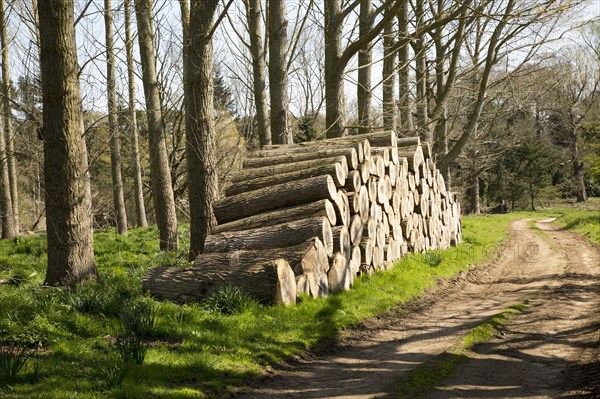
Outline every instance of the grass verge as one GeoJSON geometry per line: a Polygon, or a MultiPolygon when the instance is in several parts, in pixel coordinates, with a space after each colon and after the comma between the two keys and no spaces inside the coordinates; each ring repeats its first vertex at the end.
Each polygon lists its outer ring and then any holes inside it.
{"type": "Polygon", "coordinates": [[[489,318],[471,330],[451,349],[438,355],[427,361],[419,365],[405,376],[400,383],[397,389],[397,395],[393,396],[398,399],[417,399],[425,397],[425,395],[449,377],[460,364],[469,360],[469,352],[477,345],[483,343],[489,340],[506,324],[523,310],[527,306],[524,304],[517,304],[504,309],[499,313],[489,318]]]}
{"type": "Polygon", "coordinates": [[[584,210],[562,209],[557,209],[558,216],[555,223],[565,229],[571,230],[589,239],[596,244],[600,245],[600,210],[584,210]]]}

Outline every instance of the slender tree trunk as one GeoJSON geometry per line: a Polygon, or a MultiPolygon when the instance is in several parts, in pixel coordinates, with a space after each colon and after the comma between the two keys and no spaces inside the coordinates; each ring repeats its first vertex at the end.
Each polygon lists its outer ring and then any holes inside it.
{"type": "Polygon", "coordinates": [[[269,13],[268,11],[269,53],[269,82],[271,105],[271,135],[272,139],[275,144],[291,144],[293,141],[292,133],[288,126],[288,107],[289,103],[288,94],[288,85],[286,53],[287,41],[287,27],[288,23],[285,13],[285,0],[268,1],[269,13]]]}
{"type": "MultiPolygon", "coordinates": [[[[414,45],[416,68],[415,76],[416,80],[416,100],[417,122],[418,131],[422,141],[431,142],[431,136],[429,126],[427,92],[427,59],[425,39],[422,35],[415,40],[414,45]]],[[[415,14],[418,27],[424,25],[424,0],[416,0],[415,14]]]]}
{"type": "MultiPolygon", "coordinates": [[[[2,231],[1,236],[2,239],[12,238],[17,236],[13,215],[10,192],[10,185],[7,161],[5,138],[3,131],[0,134],[0,222],[2,231]]],[[[0,124],[2,124],[2,130],[4,130],[4,116],[0,120],[0,124]]]]}
{"type": "MultiPolygon", "coordinates": [[[[399,112],[399,118],[398,125],[403,135],[412,135],[414,130],[411,107],[409,71],[410,66],[409,45],[406,44],[398,49],[398,57],[399,65],[398,69],[399,91],[399,100],[398,104],[399,112]]],[[[408,28],[408,0],[402,0],[403,4],[398,15],[398,34],[401,41],[409,36],[408,28]]]]}
{"type": "MultiPolygon", "coordinates": [[[[441,107],[438,120],[434,121],[435,126],[434,131],[433,150],[435,162],[444,157],[448,151],[447,126],[447,108],[446,104],[438,104],[435,105],[441,107]]],[[[442,42],[442,28],[436,30],[434,37],[435,52],[436,56],[435,63],[435,68],[436,100],[441,101],[446,87],[445,70],[445,48],[442,42]]],[[[448,187],[449,184],[450,174],[448,165],[444,165],[440,170],[448,187]]],[[[443,0],[438,0],[438,13],[442,10],[443,4],[443,0]]],[[[460,48],[459,44],[455,46],[456,52],[460,48]]]]}
{"type": "Polygon", "coordinates": [[[14,205],[12,199],[12,189],[11,174],[14,180],[16,176],[12,173],[10,165],[13,157],[10,144],[12,143],[12,114],[9,100],[10,96],[10,82],[8,62],[8,54],[6,30],[6,17],[4,7],[4,0],[0,0],[1,35],[2,55],[2,87],[3,93],[2,106],[2,128],[0,132],[0,215],[2,230],[2,238],[12,238],[19,234],[14,205]]]}
{"type": "Polygon", "coordinates": [[[159,89],[159,84],[157,80],[155,54],[151,17],[151,0],[135,0],[135,5],[144,89],[148,119],[149,150],[152,187],[156,220],[160,235],[160,250],[167,250],[176,251],[178,247],[177,220],[174,198],[163,126],[162,114],[159,89]]]}
{"type": "Polygon", "coordinates": [[[189,29],[190,46],[187,71],[188,81],[185,103],[187,112],[192,122],[187,137],[188,188],[190,212],[190,260],[194,258],[203,251],[205,238],[216,223],[213,210],[213,204],[218,198],[218,177],[216,167],[216,154],[213,97],[213,52],[211,32],[213,28],[213,20],[219,0],[192,0],[189,29]]]}
{"type": "Polygon", "coordinates": [[[134,195],[136,215],[136,224],[140,227],[148,227],[144,200],[140,158],[136,106],[136,99],[135,76],[133,50],[133,38],[131,32],[131,15],[130,0],[124,0],[125,24],[125,41],[127,62],[128,78],[128,90],[129,114],[130,122],[129,126],[132,149],[132,165],[134,188],[134,195]]]}
{"type": "Polygon", "coordinates": [[[78,74],[77,53],[74,26],[74,0],[38,0],[41,44],[41,69],[43,100],[43,133],[45,157],[44,173],[45,177],[48,252],[48,260],[45,284],[52,285],[71,286],[87,279],[97,279],[93,250],[93,236],[91,211],[91,199],[87,190],[86,175],[88,169],[85,143],[81,134],[82,118],[78,74]]]}
{"type": "Polygon", "coordinates": [[[578,143],[578,139],[576,127],[574,127],[571,134],[573,161],[573,171],[576,183],[577,189],[577,202],[587,202],[587,194],[585,185],[584,174],[584,165],[580,152],[578,143]]]}
{"type": "Polygon", "coordinates": [[[473,164],[470,169],[470,187],[469,194],[470,209],[471,213],[476,215],[480,214],[480,201],[479,178],[479,173],[475,164],[473,164]]]}
{"type": "Polygon", "coordinates": [[[261,16],[262,11],[261,0],[245,0],[246,11],[250,36],[250,49],[252,58],[253,78],[253,84],[257,123],[259,139],[261,147],[272,144],[272,139],[271,132],[269,127],[266,94],[266,79],[265,75],[266,65],[263,43],[263,36],[261,26],[262,17],[261,16]]]}
{"type": "MultiPolygon", "coordinates": [[[[372,44],[370,42],[358,52],[358,71],[357,94],[358,118],[358,134],[364,134],[369,132],[369,128],[372,124],[371,111],[372,96],[371,79],[372,49],[372,44]]],[[[372,0],[361,0],[360,6],[359,25],[359,35],[364,36],[371,30],[373,25],[372,8],[372,0]]]]}
{"type": "Polygon", "coordinates": [[[107,69],[108,113],[108,125],[110,138],[111,170],[113,189],[113,199],[116,222],[117,233],[123,235],[127,235],[127,220],[123,188],[121,156],[121,150],[118,126],[115,68],[112,9],[111,0],[104,0],[104,9],[107,69]]]}
{"type": "Polygon", "coordinates": [[[14,155],[14,135],[12,127],[12,113],[10,104],[11,94],[11,85],[8,46],[8,38],[6,29],[7,19],[4,7],[4,0],[0,0],[0,14],[1,24],[0,35],[2,50],[2,71],[4,118],[4,132],[6,143],[6,160],[8,171],[12,212],[15,234],[18,235],[20,230],[19,206],[18,193],[18,183],[15,156],[14,155]]]}
{"type": "Polygon", "coordinates": [[[382,75],[383,83],[383,122],[385,130],[396,130],[396,116],[397,110],[394,96],[396,61],[396,53],[393,49],[395,41],[394,19],[391,19],[384,28],[383,39],[384,55],[382,75]]]}
{"type": "Polygon", "coordinates": [[[328,138],[337,137],[342,137],[345,133],[345,107],[343,82],[344,68],[339,65],[339,60],[342,54],[342,30],[343,16],[341,12],[341,0],[325,0],[325,60],[324,64],[325,74],[326,127],[328,138]]]}
{"type": "Polygon", "coordinates": [[[532,211],[536,211],[535,204],[535,193],[532,180],[531,182],[530,180],[529,185],[530,203],[531,209],[532,211]]]}

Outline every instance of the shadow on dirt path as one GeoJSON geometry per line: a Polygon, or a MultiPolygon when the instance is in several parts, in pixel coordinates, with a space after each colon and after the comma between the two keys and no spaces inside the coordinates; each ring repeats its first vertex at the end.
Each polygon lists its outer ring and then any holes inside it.
{"type": "Polygon", "coordinates": [[[600,252],[598,248],[569,232],[556,229],[549,223],[537,223],[541,232],[528,228],[526,219],[512,223],[511,240],[497,261],[490,265],[474,269],[440,285],[422,298],[402,309],[379,318],[370,319],[339,342],[327,354],[296,360],[276,370],[250,386],[239,389],[234,398],[360,398],[393,397],[398,383],[406,373],[422,363],[450,349],[471,329],[508,306],[529,300],[531,306],[507,326],[497,338],[476,348],[467,362],[463,362],[447,381],[429,394],[433,398],[504,398],[595,397],[593,384],[600,380],[599,354],[600,300],[600,252]]]}

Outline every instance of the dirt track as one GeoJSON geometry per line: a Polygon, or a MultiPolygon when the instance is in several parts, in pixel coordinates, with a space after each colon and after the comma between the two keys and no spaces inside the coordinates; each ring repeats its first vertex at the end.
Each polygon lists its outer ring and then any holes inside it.
{"type": "Polygon", "coordinates": [[[498,313],[507,306],[527,302],[531,305],[512,321],[490,342],[478,346],[468,361],[461,364],[451,376],[426,396],[436,398],[600,398],[600,249],[569,232],[557,230],[547,221],[537,223],[543,234],[527,228],[527,221],[521,220],[511,225],[511,241],[495,262],[474,269],[440,285],[418,300],[402,309],[368,321],[353,331],[325,355],[295,360],[275,371],[252,386],[239,391],[234,398],[358,398],[392,397],[398,384],[409,370],[456,345],[464,334],[489,317],[498,313]]]}

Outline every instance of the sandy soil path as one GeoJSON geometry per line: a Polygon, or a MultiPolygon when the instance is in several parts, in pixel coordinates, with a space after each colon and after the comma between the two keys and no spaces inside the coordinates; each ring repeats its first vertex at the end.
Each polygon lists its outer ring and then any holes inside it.
{"type": "Polygon", "coordinates": [[[461,364],[449,379],[429,394],[430,398],[599,398],[600,363],[600,249],[569,232],[556,229],[547,221],[537,223],[542,232],[528,228],[526,219],[512,223],[510,243],[505,247],[496,261],[474,269],[443,283],[415,302],[379,318],[369,320],[340,341],[326,354],[296,360],[272,372],[268,376],[236,393],[235,398],[344,398],[353,399],[391,397],[398,383],[406,373],[418,365],[451,348],[471,329],[508,306],[527,301],[530,306],[510,323],[491,341],[478,347],[467,362],[461,364]]]}

